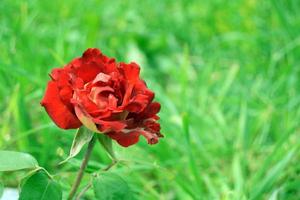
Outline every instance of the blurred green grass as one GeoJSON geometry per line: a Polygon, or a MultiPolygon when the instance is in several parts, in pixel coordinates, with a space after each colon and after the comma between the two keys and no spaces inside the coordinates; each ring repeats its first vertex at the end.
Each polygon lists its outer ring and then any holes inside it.
{"type": "MultiPolygon", "coordinates": [[[[128,62],[134,60],[142,66],[142,75],[149,85],[156,93],[156,99],[162,103],[161,119],[162,130],[166,137],[157,145],[149,147],[143,139],[138,145],[125,149],[115,145],[119,157],[128,163],[113,170],[119,171],[130,184],[138,199],[300,199],[300,133],[300,47],[300,5],[298,0],[243,0],[227,1],[223,0],[201,1],[192,0],[136,1],[109,0],[97,1],[76,0],[61,1],[57,0],[49,1],[19,1],[1,0],[0,8],[0,148],[28,152],[34,155],[42,166],[59,176],[67,192],[80,163],[80,157],[62,167],[57,164],[67,156],[75,130],[65,131],[58,129],[51,121],[39,103],[44,91],[50,70],[63,64],[80,55],[87,47],[98,47],[107,55],[128,62]]],[[[109,164],[109,159],[99,145],[88,168],[92,170],[109,164]]],[[[16,187],[20,174],[1,174],[4,184],[16,187]]]]}

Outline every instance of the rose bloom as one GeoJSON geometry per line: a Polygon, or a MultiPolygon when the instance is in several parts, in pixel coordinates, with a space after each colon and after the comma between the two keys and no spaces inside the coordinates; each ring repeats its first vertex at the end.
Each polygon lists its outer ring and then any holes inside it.
{"type": "Polygon", "coordinates": [[[156,121],[160,118],[157,115],[160,109],[160,104],[157,102],[153,102],[154,93],[148,89],[144,81],[139,76],[140,68],[137,64],[133,62],[129,64],[116,62],[114,58],[109,58],[101,53],[101,51],[95,48],[91,48],[86,50],[80,58],[76,58],[62,68],[53,69],[50,75],[52,80],[48,82],[47,88],[41,104],[58,127],[65,129],[75,129],[84,125],[89,129],[97,133],[104,134],[115,140],[121,145],[125,147],[132,145],[138,142],[140,135],[144,135],[150,145],[158,142],[159,137],[163,137],[160,131],[160,124],[156,121]]]}

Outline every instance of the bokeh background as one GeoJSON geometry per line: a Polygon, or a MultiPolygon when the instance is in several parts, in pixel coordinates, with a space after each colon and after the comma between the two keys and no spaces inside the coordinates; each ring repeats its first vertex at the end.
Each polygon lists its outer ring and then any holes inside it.
{"type": "MultiPolygon", "coordinates": [[[[67,156],[76,130],[64,131],[55,126],[39,103],[43,95],[52,68],[62,66],[73,58],[80,56],[87,47],[98,47],[107,55],[121,61],[136,61],[142,66],[142,76],[156,93],[156,100],[162,103],[162,109],[160,113],[162,130],[165,136],[156,146],[148,146],[143,137],[138,144],[129,148],[122,148],[114,144],[118,157],[127,162],[112,169],[128,182],[137,199],[185,200],[194,199],[282,199],[295,200],[300,199],[300,61],[300,4],[298,0],[217,0],[203,1],[191,0],[133,1],[117,0],[74,0],[62,1],[58,0],[44,1],[35,0],[23,1],[0,0],[0,150],[15,150],[30,153],[37,159],[40,165],[44,167],[58,179],[67,193],[80,164],[82,153],[63,166],[57,164],[67,156]]],[[[99,144],[92,156],[87,172],[102,168],[112,162],[99,144]]],[[[24,173],[0,173],[0,180],[8,187],[17,187],[24,173]]],[[[86,199],[93,199],[93,193],[88,191],[86,199]]]]}

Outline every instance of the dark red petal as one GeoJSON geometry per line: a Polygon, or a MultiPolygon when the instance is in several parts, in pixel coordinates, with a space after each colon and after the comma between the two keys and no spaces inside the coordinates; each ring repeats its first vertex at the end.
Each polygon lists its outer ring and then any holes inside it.
{"type": "Polygon", "coordinates": [[[150,118],[152,117],[159,112],[161,107],[160,103],[156,102],[154,102],[150,104],[143,112],[143,118],[150,118]]]}
{"type": "Polygon", "coordinates": [[[127,111],[132,112],[138,113],[143,111],[145,109],[149,102],[149,100],[148,96],[140,94],[137,95],[131,99],[127,106],[125,108],[127,111]]]}
{"type": "Polygon", "coordinates": [[[123,130],[126,126],[126,123],[122,121],[108,121],[97,119],[94,118],[93,121],[97,124],[99,125],[98,128],[101,132],[105,132],[112,131],[119,132],[123,130]]]}
{"type": "Polygon", "coordinates": [[[88,48],[83,54],[82,58],[78,59],[82,61],[80,62],[76,61],[77,67],[75,67],[76,75],[84,80],[84,82],[89,82],[93,80],[100,72],[107,74],[112,72],[117,71],[116,63],[115,63],[114,59],[109,58],[102,54],[100,50],[95,48],[88,48]]]}
{"type": "Polygon", "coordinates": [[[158,142],[158,138],[161,137],[155,133],[143,130],[134,130],[126,133],[124,132],[111,132],[107,133],[107,135],[118,142],[121,146],[126,147],[130,146],[137,143],[139,140],[139,136],[142,135],[147,139],[148,144],[155,144],[158,142]]]}
{"type": "Polygon", "coordinates": [[[81,123],[74,113],[70,111],[68,107],[64,104],[60,98],[59,93],[59,91],[57,85],[54,81],[50,81],[48,84],[45,94],[44,98],[42,99],[41,104],[46,110],[48,114],[58,127],[62,128],[63,129],[74,129],[78,128],[82,125],[81,123]]]}
{"type": "Polygon", "coordinates": [[[81,66],[83,61],[82,62],[82,58],[78,57],[80,58],[77,58],[73,59],[70,63],[65,66],[64,69],[68,70],[68,71],[73,69],[76,68],[80,67],[81,66]]]}
{"type": "Polygon", "coordinates": [[[148,119],[150,120],[144,120],[143,124],[146,128],[145,129],[155,133],[159,133],[161,128],[159,123],[158,123],[154,120],[152,119],[148,119]]]}
{"type": "Polygon", "coordinates": [[[89,48],[83,53],[82,57],[83,59],[88,61],[102,54],[100,50],[96,48],[89,48]]]}
{"type": "Polygon", "coordinates": [[[109,58],[105,57],[102,57],[102,59],[105,64],[104,72],[107,74],[109,74],[114,73],[118,71],[117,68],[117,64],[114,59],[109,58]]]}
{"type": "Polygon", "coordinates": [[[103,69],[104,68],[103,63],[100,63],[91,62],[87,63],[84,63],[79,67],[74,70],[77,77],[81,78],[85,83],[92,81],[103,69]]]}
{"type": "Polygon", "coordinates": [[[111,132],[107,134],[110,137],[118,142],[121,146],[126,147],[130,146],[137,143],[139,141],[139,137],[140,135],[137,131],[133,131],[128,133],[120,132],[111,132]]]}
{"type": "Polygon", "coordinates": [[[146,83],[142,80],[138,80],[134,86],[134,88],[132,92],[133,97],[134,96],[140,94],[147,95],[149,99],[149,103],[150,102],[153,100],[154,96],[154,92],[153,92],[147,88],[146,83]]]}
{"type": "Polygon", "coordinates": [[[128,117],[129,118],[134,118],[138,120],[139,121],[141,121],[145,119],[151,118],[155,119],[159,119],[159,117],[155,115],[160,111],[161,105],[157,102],[153,102],[145,108],[141,113],[130,113],[128,117]]]}

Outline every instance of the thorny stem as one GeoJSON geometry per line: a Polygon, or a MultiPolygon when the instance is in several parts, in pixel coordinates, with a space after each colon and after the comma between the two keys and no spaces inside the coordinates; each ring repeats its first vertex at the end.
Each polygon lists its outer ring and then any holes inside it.
{"type": "Polygon", "coordinates": [[[72,200],[76,193],[82,179],[84,172],[85,169],[87,165],[92,151],[96,141],[96,137],[94,135],[93,137],[89,143],[88,146],[87,150],[84,156],[84,158],[81,165],[77,175],[77,177],[75,181],[69,194],[68,200],[72,200]]]}

